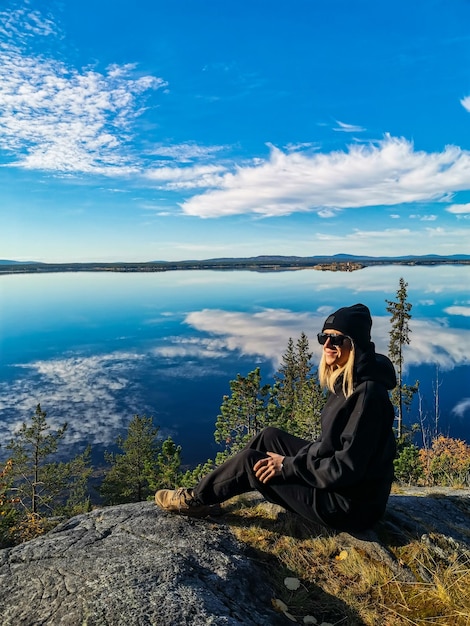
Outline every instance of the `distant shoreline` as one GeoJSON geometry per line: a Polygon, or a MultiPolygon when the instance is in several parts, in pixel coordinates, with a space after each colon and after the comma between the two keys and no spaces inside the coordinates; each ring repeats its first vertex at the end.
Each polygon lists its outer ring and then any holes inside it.
{"type": "Polygon", "coordinates": [[[152,272],[161,272],[181,270],[206,270],[229,271],[239,270],[265,272],[292,271],[307,269],[322,271],[355,271],[371,266],[396,265],[421,266],[450,265],[470,265],[470,255],[440,256],[436,255],[391,257],[367,257],[344,255],[299,257],[285,256],[262,256],[246,258],[226,258],[202,260],[191,260],[167,262],[163,261],[136,263],[119,262],[111,263],[47,263],[0,261],[0,275],[11,274],[22,274],[78,272],[133,272],[137,273],[152,272]]]}

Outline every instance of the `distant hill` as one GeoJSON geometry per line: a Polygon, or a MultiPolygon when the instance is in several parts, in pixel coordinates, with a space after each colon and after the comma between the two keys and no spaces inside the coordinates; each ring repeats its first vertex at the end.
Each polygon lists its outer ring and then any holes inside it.
{"type": "MultiPolygon", "coordinates": [[[[271,262],[280,261],[290,263],[310,261],[317,263],[324,262],[346,262],[351,261],[358,262],[365,261],[382,263],[385,262],[397,262],[409,260],[415,260],[425,262],[426,260],[433,261],[445,260],[450,261],[470,261],[470,255],[461,254],[451,255],[437,255],[433,254],[427,255],[406,255],[395,257],[378,257],[363,255],[342,254],[328,255],[298,256],[262,255],[252,257],[238,258],[223,257],[221,258],[213,258],[206,260],[209,262],[271,262]]],[[[197,261],[186,261],[189,262],[199,262],[197,261]]]]}
{"type": "Polygon", "coordinates": [[[34,261],[20,261],[8,260],[4,260],[0,259],[0,265],[14,265],[21,264],[19,265],[36,264],[40,264],[34,261]]]}
{"type": "Polygon", "coordinates": [[[386,265],[429,265],[454,264],[470,264],[470,255],[460,254],[448,256],[436,255],[408,255],[396,257],[378,257],[343,254],[305,257],[297,256],[263,255],[245,258],[215,258],[204,260],[161,261],[142,262],[138,263],[117,262],[57,263],[43,263],[0,260],[0,274],[38,273],[53,272],[104,272],[160,272],[176,270],[243,270],[263,272],[284,271],[291,271],[303,269],[311,269],[327,271],[356,271],[369,266],[386,265]]]}

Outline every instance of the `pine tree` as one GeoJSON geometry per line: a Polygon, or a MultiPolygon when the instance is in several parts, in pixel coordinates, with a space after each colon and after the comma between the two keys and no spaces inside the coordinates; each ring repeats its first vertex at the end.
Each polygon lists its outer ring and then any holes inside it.
{"type": "Polygon", "coordinates": [[[116,504],[143,501],[152,493],[152,483],[156,480],[157,462],[160,445],[157,439],[158,428],[154,427],[152,417],[134,415],[129,425],[126,438],[118,437],[116,443],[123,453],[105,453],[105,459],[111,466],[107,471],[99,491],[107,504],[116,504]]]}
{"type": "Polygon", "coordinates": [[[181,457],[181,446],[174,443],[171,437],[168,437],[162,444],[161,451],[158,455],[157,460],[158,470],[157,483],[152,485],[155,489],[162,488],[175,488],[178,486],[181,476],[180,477],[181,457]]]}
{"type": "Polygon", "coordinates": [[[267,408],[271,387],[267,384],[262,386],[260,368],[256,368],[245,377],[238,374],[235,380],[230,381],[231,396],[225,395],[221,407],[221,412],[217,418],[214,436],[217,443],[225,443],[227,455],[229,455],[237,451],[252,437],[268,425],[268,412],[267,408]]]}
{"type": "Polygon", "coordinates": [[[403,436],[403,419],[404,407],[409,407],[415,394],[418,389],[418,381],[412,386],[407,385],[403,382],[404,362],[404,346],[410,344],[410,334],[409,321],[411,317],[412,304],[407,301],[407,291],[408,283],[401,277],[399,281],[399,288],[396,293],[397,301],[386,300],[388,305],[387,310],[391,315],[391,326],[389,344],[389,357],[396,367],[397,375],[397,385],[392,393],[392,402],[396,408],[397,416],[397,436],[400,441],[403,436]]]}
{"type": "Polygon", "coordinates": [[[7,446],[12,452],[12,457],[15,496],[20,500],[23,507],[33,515],[37,515],[52,510],[54,498],[57,494],[57,476],[52,470],[52,465],[46,461],[57,452],[58,445],[65,433],[68,424],[65,424],[56,431],[51,432],[46,420],[47,415],[38,403],[30,425],[24,423],[7,446]]]}
{"type": "Polygon", "coordinates": [[[290,336],[289,338],[286,350],[281,359],[281,363],[274,377],[277,388],[276,400],[281,408],[287,413],[291,412],[295,399],[295,388],[298,375],[298,367],[297,363],[298,359],[293,339],[290,336]]]}
{"type": "Polygon", "coordinates": [[[89,493],[89,480],[92,474],[91,457],[91,446],[88,446],[83,452],[78,454],[69,461],[53,463],[48,466],[46,470],[50,477],[50,484],[54,490],[56,503],[53,509],[54,515],[65,515],[69,517],[91,510],[91,501],[89,493]]]}
{"type": "Polygon", "coordinates": [[[311,362],[312,354],[306,334],[302,332],[295,345],[292,338],[289,339],[286,351],[282,357],[282,362],[275,376],[275,388],[273,396],[278,407],[278,411],[272,411],[276,425],[295,435],[309,439],[315,439],[321,430],[320,419],[321,412],[326,400],[325,395],[319,384],[311,362]]]}
{"type": "Polygon", "coordinates": [[[14,507],[15,501],[11,494],[12,482],[12,460],[9,459],[0,471],[0,549],[7,546],[11,543],[10,534],[11,529],[15,523],[16,511],[14,507]]]}
{"type": "Polygon", "coordinates": [[[210,459],[209,459],[203,464],[199,464],[193,469],[188,470],[180,476],[178,483],[179,485],[184,487],[191,488],[198,484],[202,478],[212,471],[219,464],[210,459]]]}

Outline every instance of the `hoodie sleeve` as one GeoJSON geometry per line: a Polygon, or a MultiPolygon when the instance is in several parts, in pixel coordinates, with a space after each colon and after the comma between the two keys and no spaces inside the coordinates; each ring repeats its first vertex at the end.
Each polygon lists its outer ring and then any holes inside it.
{"type": "Polygon", "coordinates": [[[315,443],[304,447],[295,457],[285,457],[283,464],[283,476],[287,479],[296,477],[316,488],[332,490],[351,486],[361,481],[365,476],[369,467],[371,457],[377,454],[377,450],[383,440],[383,433],[390,428],[387,406],[389,402],[387,392],[382,385],[372,381],[362,383],[360,392],[351,396],[343,407],[349,414],[335,448],[331,446],[329,450],[322,450],[322,446],[315,443]]]}

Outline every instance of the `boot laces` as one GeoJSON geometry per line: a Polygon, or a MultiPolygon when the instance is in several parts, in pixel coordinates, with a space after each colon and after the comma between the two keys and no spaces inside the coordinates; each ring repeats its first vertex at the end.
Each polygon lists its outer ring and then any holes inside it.
{"type": "Polygon", "coordinates": [[[192,495],[191,491],[186,488],[182,487],[176,490],[174,494],[172,499],[178,501],[179,503],[183,503],[188,506],[194,506],[198,504],[192,495]]]}

